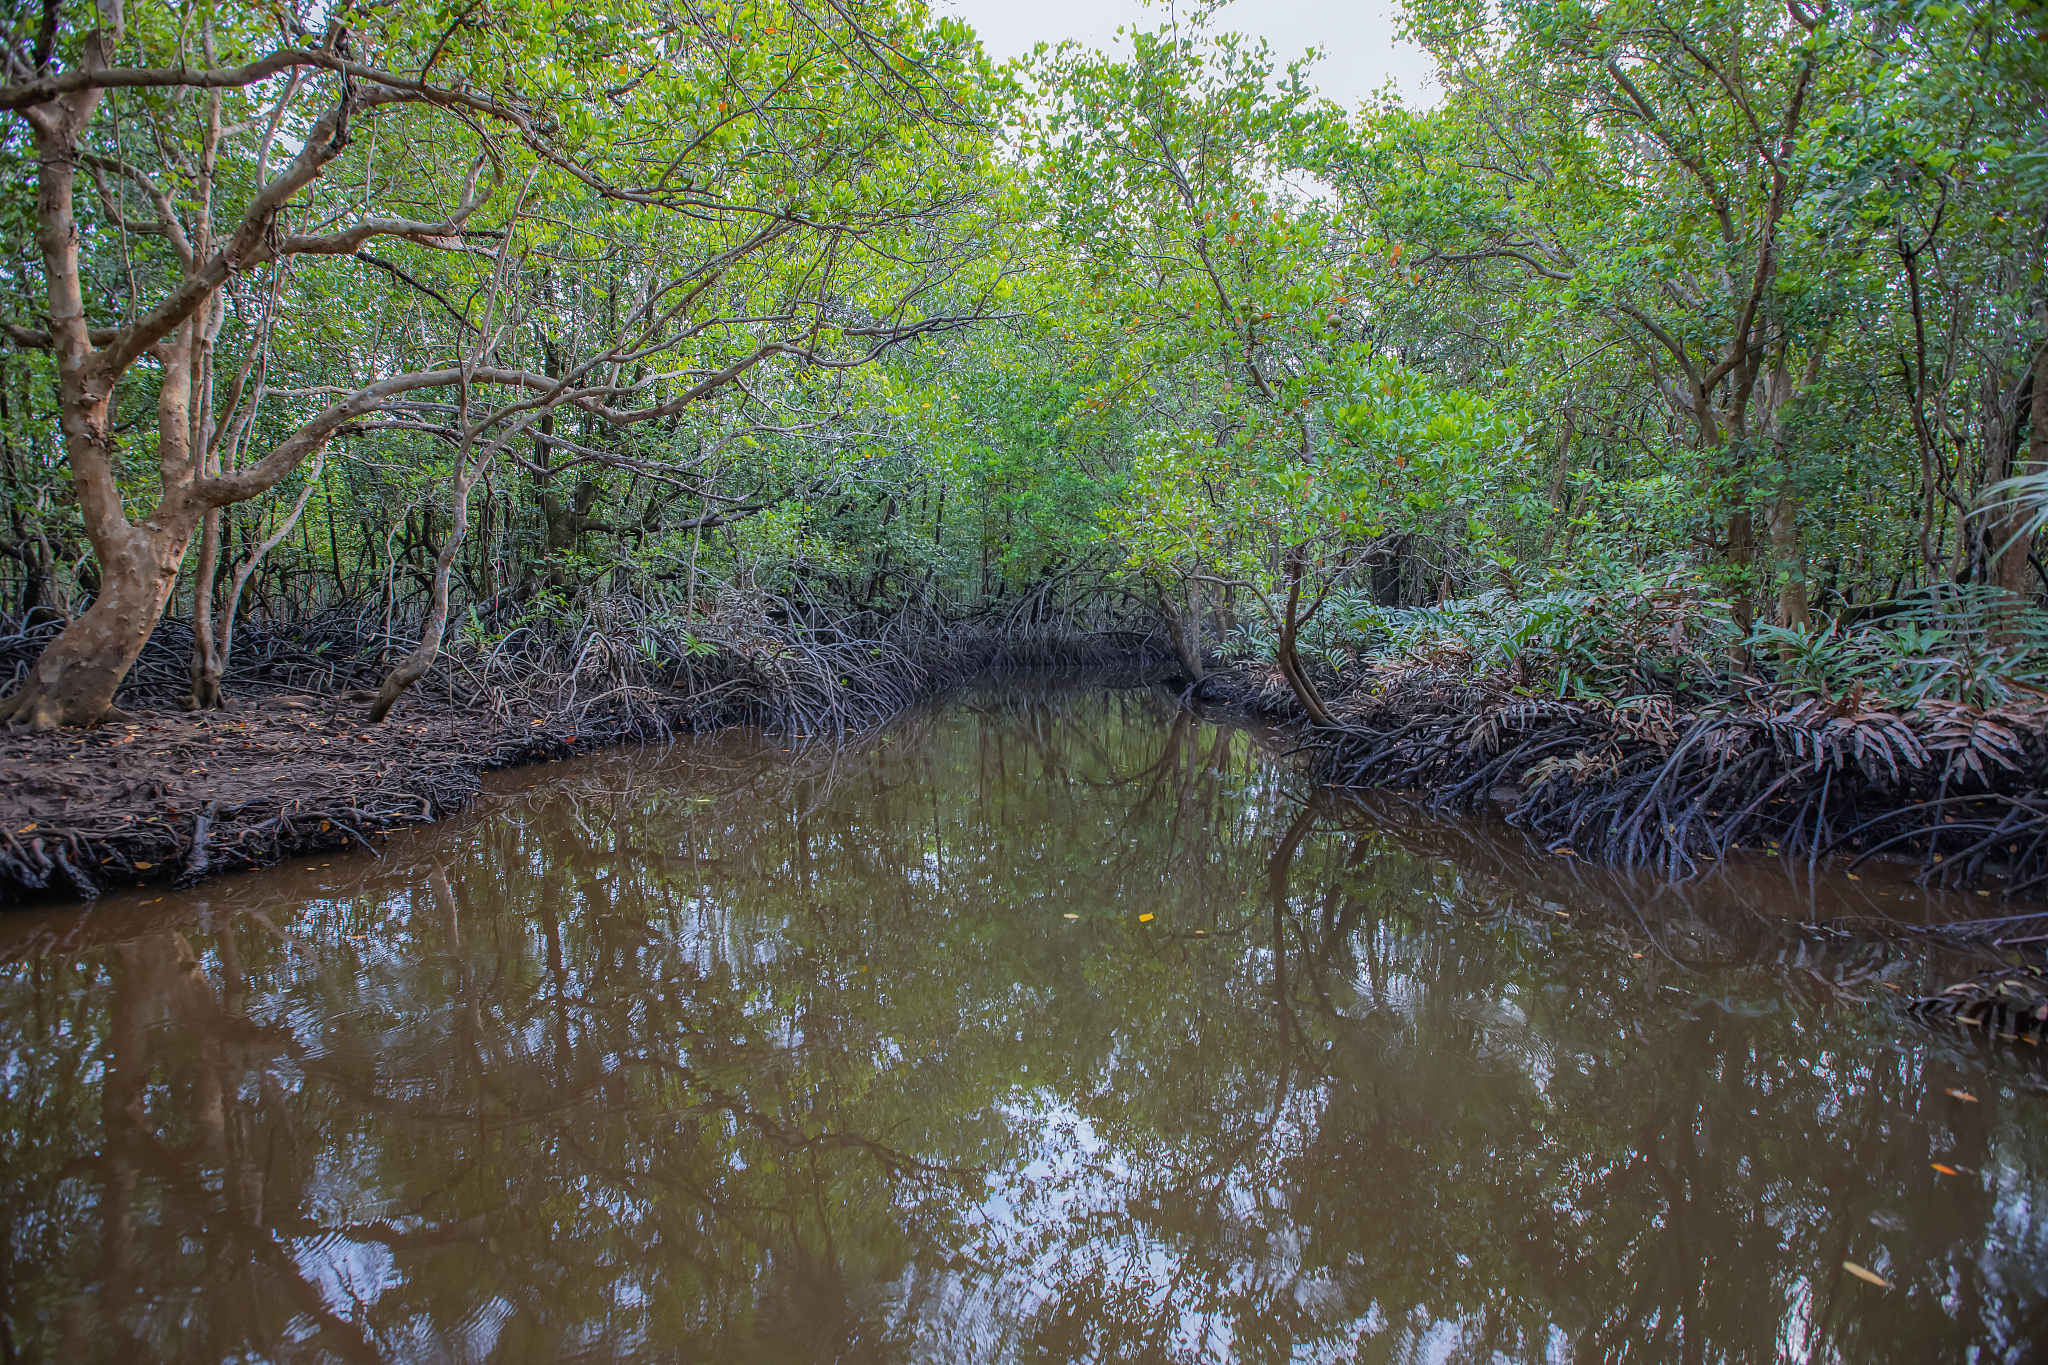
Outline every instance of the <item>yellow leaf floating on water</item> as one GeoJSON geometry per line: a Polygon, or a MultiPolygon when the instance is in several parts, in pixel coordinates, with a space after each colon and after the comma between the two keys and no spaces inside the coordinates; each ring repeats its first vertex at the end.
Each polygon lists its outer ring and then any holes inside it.
{"type": "Polygon", "coordinates": [[[1979,1103],[1978,1098],[1972,1094],[1956,1088],[1947,1088],[1946,1093],[1950,1096],[1961,1101],[1969,1103],[1979,1103]]]}
{"type": "Polygon", "coordinates": [[[1888,1289],[1892,1288],[1891,1283],[1876,1273],[1854,1262],[1845,1260],[1842,1264],[1844,1269],[1848,1270],[1851,1274],[1864,1281],[1882,1288],[1888,1289]]]}
{"type": "Polygon", "coordinates": [[[1148,922],[1156,917],[1150,913],[1145,913],[1138,917],[1140,923],[1148,922]]]}
{"type": "Polygon", "coordinates": [[[1936,1163],[1930,1163],[1931,1169],[1943,1174],[1953,1176],[1957,1176],[1962,1173],[1955,1168],[1938,1162],[1936,1163]]]}

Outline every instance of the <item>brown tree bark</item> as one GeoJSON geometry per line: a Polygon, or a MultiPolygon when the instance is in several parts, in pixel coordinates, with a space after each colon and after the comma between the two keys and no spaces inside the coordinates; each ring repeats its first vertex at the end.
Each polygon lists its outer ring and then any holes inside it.
{"type": "MultiPolygon", "coordinates": [[[[1991,581],[2023,600],[2037,591],[2030,556],[2033,538],[2026,529],[2033,516],[2032,508],[2018,499],[2008,499],[1987,517],[1989,549],[1993,557],[1991,581]]],[[[2048,472],[2048,343],[2036,347],[2027,376],[2028,402],[2023,409],[2029,432],[2022,455],[2016,429],[2010,444],[2016,456],[2005,471],[2007,477],[2048,472]]],[[[2014,412],[2015,428],[2021,419],[2021,412],[2014,412]]],[[[2012,631],[1999,632],[2010,643],[2012,631]]]]}
{"type": "Polygon", "coordinates": [[[213,612],[218,567],[222,513],[217,507],[204,513],[200,535],[200,548],[194,575],[192,620],[193,648],[187,671],[193,688],[183,701],[190,710],[225,709],[226,703],[219,684],[225,665],[215,635],[213,612]]]}
{"type": "Polygon", "coordinates": [[[1811,628],[1811,619],[1807,584],[1808,572],[1803,543],[1798,521],[1800,502],[1796,495],[1786,492],[1774,496],[1767,505],[1766,514],[1772,557],[1772,566],[1778,582],[1776,620],[1777,625],[1804,631],[1811,628]]]}
{"type": "MultiPolygon", "coordinates": [[[[49,341],[57,360],[61,431],[86,533],[99,560],[101,584],[96,600],[42,653],[20,690],[0,704],[0,719],[39,727],[95,724],[113,712],[116,690],[144,646],[172,591],[189,542],[207,511],[236,497],[218,481],[203,490],[192,462],[192,361],[199,340],[195,317],[231,274],[230,261],[200,261],[180,238],[187,276],[168,304],[98,341],[86,324],[74,198],[81,137],[96,111],[103,92],[92,86],[22,111],[33,132],[38,164],[37,228],[51,323],[49,341]],[[155,356],[161,368],[158,429],[163,497],[154,513],[131,521],[116,474],[109,420],[112,395],[124,372],[144,354],[155,356]]],[[[290,171],[266,189],[235,236],[248,239],[243,257],[258,250],[284,198],[315,176],[325,160],[311,144],[290,171]]],[[[88,71],[106,69],[105,49],[119,34],[91,34],[83,63],[88,71]]],[[[332,128],[317,130],[316,142],[329,141],[332,128]]]]}
{"type": "Polygon", "coordinates": [[[1792,452],[1787,420],[1804,394],[1817,382],[1832,332],[1824,332],[1810,347],[1803,371],[1796,382],[1789,367],[1791,339],[1781,338],[1771,370],[1762,384],[1764,428],[1779,460],[1778,483],[1766,507],[1772,574],[1778,584],[1776,618],[1778,626],[1804,631],[1810,629],[1809,571],[1799,519],[1802,502],[1792,484],[1790,462],[1792,452]]]}
{"type": "MultiPolygon", "coordinates": [[[[222,690],[222,678],[231,658],[240,603],[248,582],[273,549],[299,524],[302,514],[319,482],[325,459],[324,451],[315,454],[299,497],[271,535],[244,555],[235,567],[217,623],[213,619],[211,593],[206,595],[204,620],[197,608],[200,600],[195,593],[194,651],[191,669],[194,690],[186,700],[193,709],[229,709],[230,701],[222,690]]],[[[206,566],[208,556],[202,550],[201,565],[206,566]]],[[[201,582],[211,582],[211,576],[202,573],[201,582]]]]}
{"type": "MultiPolygon", "coordinates": [[[[221,293],[240,275],[287,254],[344,254],[366,236],[389,235],[444,242],[477,209],[472,201],[438,225],[389,219],[327,237],[294,238],[279,230],[279,214],[349,146],[352,120],[375,108],[429,99],[419,82],[400,77],[346,84],[336,104],[306,128],[299,150],[286,167],[259,184],[239,223],[216,241],[203,206],[190,233],[172,198],[131,167],[91,155],[82,145],[108,85],[121,81],[108,56],[121,43],[123,20],[118,0],[105,0],[99,10],[103,27],[86,35],[77,68],[49,86],[58,92],[36,103],[8,103],[30,127],[37,163],[36,236],[43,264],[49,331],[9,327],[14,343],[48,347],[56,360],[60,430],[82,522],[99,563],[97,598],[44,651],[17,692],[0,702],[0,720],[38,727],[96,724],[112,711],[116,691],[162,613],[193,535],[212,509],[260,495],[325,443],[344,422],[377,409],[376,397],[425,385],[422,376],[403,376],[367,387],[304,425],[257,463],[223,475],[206,471],[207,425],[195,408],[195,386],[203,374],[221,293]],[[119,328],[91,329],[86,315],[75,202],[78,167],[86,164],[136,179],[157,200],[158,224],[183,270],[161,302],[119,328]],[[130,368],[146,357],[159,364],[158,457],[161,495],[155,510],[131,519],[118,475],[110,418],[113,395],[130,368]]],[[[200,161],[200,198],[210,201],[219,108],[213,105],[200,161]]],[[[182,70],[147,73],[155,86],[204,83],[182,70]]],[[[320,54],[293,53],[287,65],[325,61],[320,54]]]]}
{"type": "Polygon", "coordinates": [[[1299,656],[1297,643],[1299,629],[1321,604],[1320,600],[1305,614],[1301,609],[1303,567],[1299,553],[1289,553],[1285,565],[1288,590],[1279,622],[1276,661],[1311,722],[1315,725],[1334,728],[1336,724],[1309,677],[1299,656]]]}
{"type": "Polygon", "coordinates": [[[1200,579],[1189,576],[1185,581],[1186,603],[1182,604],[1171,585],[1160,583],[1157,588],[1160,607],[1168,628],[1169,636],[1184,677],[1190,683],[1200,682],[1204,676],[1201,634],[1203,605],[1200,579]]]}
{"type": "Polygon", "coordinates": [[[1730,575],[1729,596],[1731,617],[1737,633],[1736,641],[1731,647],[1731,661],[1739,668],[1748,668],[1752,662],[1747,639],[1754,626],[1754,602],[1752,594],[1756,541],[1753,513],[1746,507],[1739,507],[1727,515],[1724,554],[1730,575]]]}
{"type": "MultiPolygon", "coordinates": [[[[2030,429],[2027,451],[2027,472],[2034,473],[2048,472],[2048,339],[2036,348],[2032,365],[2032,391],[2029,417],[2030,429]]],[[[2037,314],[2044,326],[2048,328],[2048,306],[2043,306],[2037,314]]]]}
{"type": "Polygon", "coordinates": [[[370,708],[367,721],[374,724],[384,720],[403,693],[429,671],[438,656],[449,613],[450,574],[468,527],[470,494],[484,467],[484,458],[478,458],[473,450],[464,448],[452,486],[452,526],[437,553],[432,583],[430,612],[415,648],[388,674],[370,708]]]}
{"type": "MultiPolygon", "coordinates": [[[[100,564],[101,587],[93,603],[42,652],[20,690],[0,704],[0,720],[25,722],[35,728],[96,723],[112,711],[115,693],[167,601],[196,521],[196,509],[168,496],[156,515],[137,524],[127,518],[114,469],[109,409],[118,372],[94,349],[85,314],[74,203],[79,137],[99,106],[102,92],[90,87],[26,111],[38,160],[37,240],[43,258],[52,347],[57,359],[60,427],[83,522],[100,564]]],[[[179,370],[185,356],[174,326],[159,353],[165,372],[159,416],[179,422],[161,456],[167,470],[184,454],[179,370]]],[[[105,68],[104,44],[109,36],[96,31],[88,40],[83,62],[88,69],[105,68]]]]}

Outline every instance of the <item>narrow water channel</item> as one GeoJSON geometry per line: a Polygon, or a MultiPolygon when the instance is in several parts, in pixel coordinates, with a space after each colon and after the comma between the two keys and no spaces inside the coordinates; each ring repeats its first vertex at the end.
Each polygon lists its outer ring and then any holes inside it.
{"type": "Polygon", "coordinates": [[[1527,848],[1510,832],[1435,822],[1402,805],[1314,801],[1256,734],[1187,716],[1154,692],[1030,685],[975,692],[839,750],[734,734],[502,774],[471,814],[352,855],[0,920],[0,1183],[8,1232],[0,1283],[10,1359],[81,1361],[2011,1361],[2048,1333],[2048,1110],[2038,1067],[1917,1026],[1897,1005],[1958,969],[1891,935],[1815,935],[1801,921],[1918,905],[1919,892],[1836,876],[1796,887],[1771,867],[1683,889],[1623,881],[1527,848]]]}

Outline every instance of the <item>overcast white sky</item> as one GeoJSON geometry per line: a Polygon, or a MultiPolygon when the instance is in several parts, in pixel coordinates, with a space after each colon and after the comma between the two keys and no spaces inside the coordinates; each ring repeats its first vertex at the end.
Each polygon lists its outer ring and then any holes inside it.
{"type": "MultiPolygon", "coordinates": [[[[1263,37],[1283,63],[1313,45],[1326,53],[1313,69],[1314,80],[1323,95],[1351,108],[1392,78],[1404,101],[1412,106],[1432,105],[1439,96],[1431,79],[1432,63],[1420,50],[1394,40],[1394,0],[1238,0],[1223,7],[1211,26],[1263,37]]],[[[1168,21],[1167,0],[1148,5],[1141,0],[932,0],[936,11],[962,18],[976,29],[990,58],[1000,61],[1028,52],[1036,43],[1075,39],[1094,47],[1110,47],[1118,27],[1157,28],[1168,21]]]]}

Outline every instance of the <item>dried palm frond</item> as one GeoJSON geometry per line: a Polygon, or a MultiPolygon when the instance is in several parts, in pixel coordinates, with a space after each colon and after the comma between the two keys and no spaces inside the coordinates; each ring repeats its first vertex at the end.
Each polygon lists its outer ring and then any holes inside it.
{"type": "Polygon", "coordinates": [[[1973,774],[1980,781],[1988,779],[1987,762],[2017,772],[2022,746],[2019,717],[1981,711],[1952,702],[1928,701],[1921,706],[1929,721],[1925,739],[1927,749],[1947,757],[1946,775],[1954,779],[1973,774]]]}

